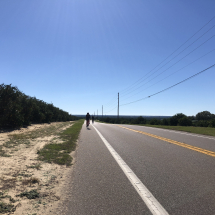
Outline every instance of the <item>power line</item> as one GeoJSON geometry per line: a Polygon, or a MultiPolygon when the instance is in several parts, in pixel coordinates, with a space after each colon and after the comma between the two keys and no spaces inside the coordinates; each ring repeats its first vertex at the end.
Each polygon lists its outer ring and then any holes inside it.
{"type": "MultiPolygon", "coordinates": [[[[121,92],[121,93],[125,91],[130,90],[128,89],[133,87],[132,86],[141,81],[141,80],[155,69],[164,62],[177,51],[191,39],[198,33],[206,26],[215,18],[215,16],[211,19],[203,26],[189,38],[181,45],[166,58],[154,68],[151,70],[145,75],[141,78],[125,89],[119,92],[121,92]]],[[[213,27],[206,32],[206,33],[214,27],[213,25],[213,27]]]]}
{"type": "Polygon", "coordinates": [[[213,64],[213,65],[193,75],[185,79],[184,80],[173,85],[158,92],[146,97],[142,98],[138,100],[134,101],[124,104],[120,105],[121,106],[129,105],[129,104],[138,102],[139,101],[146,99],[161,93],[174,87],[184,82],[189,80],[190,79],[191,79],[200,74],[210,69],[215,66],[215,64],[213,64]]]}
{"type": "Polygon", "coordinates": [[[128,99],[138,94],[151,87],[157,84],[171,76],[176,73],[180,71],[185,68],[194,63],[200,59],[213,52],[214,50],[215,52],[215,49],[211,50],[211,51],[207,53],[195,60],[185,66],[178,70],[172,73],[159,81],[153,84],[146,88],[145,88],[141,91],[129,97],[122,100],[123,101],[128,99]]]}
{"type": "MultiPolygon", "coordinates": [[[[116,101],[114,104],[112,104],[112,106],[109,108],[108,109],[112,109],[104,113],[107,113],[110,112],[116,108],[116,103],[118,108],[118,101],[116,101]],[[113,109],[112,107],[114,107],[113,109]]],[[[106,109],[107,109],[107,108],[106,109]]]]}
{"type": "MultiPolygon", "coordinates": [[[[166,71],[171,68],[178,63],[188,56],[203,45],[214,37],[215,35],[212,36],[201,44],[186,55],[173,64],[169,67],[160,73],[156,76],[151,79],[145,83],[143,84],[146,84],[153,80],[157,77],[164,73],[166,71]]],[[[126,94],[123,95],[122,97],[123,97],[135,91],[143,86],[142,84],[141,86],[140,86],[136,88],[130,92],[126,94]]],[[[149,77],[155,73],[156,71],[149,76],[147,77],[149,77]]]]}
{"type": "Polygon", "coordinates": [[[111,101],[113,102],[108,105],[106,105],[106,109],[107,107],[110,108],[117,103],[117,99],[116,97],[114,101],[111,101]]]}
{"type": "Polygon", "coordinates": [[[111,109],[115,106],[117,105],[117,98],[111,105],[107,106],[105,106],[106,111],[107,109],[111,109]]]}
{"type": "Polygon", "coordinates": [[[114,98],[112,98],[109,102],[105,104],[105,106],[109,106],[109,105],[112,101],[116,99],[115,95],[114,98]]]}
{"type": "MultiPolygon", "coordinates": [[[[203,34],[199,37],[192,43],[189,45],[178,54],[169,61],[168,62],[153,73],[151,75],[147,76],[150,73],[154,70],[164,62],[170,57],[177,51],[185,44],[190,40],[197,34],[206,26],[215,18],[215,16],[211,19],[195,33],[181,45],[173,52],[166,58],[153,69],[150,71],[145,75],[134,83],[125,89],[119,92],[123,92],[131,90],[135,84],[139,82],[139,85],[142,81],[141,80],[146,76],[148,78],[160,69],[164,67],[167,64],[174,59],[180,54],[193,44],[208,32],[213,28],[215,27],[215,25],[213,26],[203,34]]],[[[195,49],[193,50],[171,66],[157,75],[157,76],[149,80],[147,83],[154,79],[172,67],[180,61],[186,57],[194,51],[204,44],[209,40],[213,38],[215,35],[213,35],[213,36],[199,46],[195,49]]],[[[116,100],[114,98],[109,102],[108,101],[107,106],[111,106],[114,104],[116,104],[116,100]]],[[[124,96],[138,89],[144,85],[141,85],[141,86],[135,89],[129,93],[124,94],[124,96]]],[[[110,112],[117,108],[117,106],[107,112],[106,113],[110,112]]],[[[175,72],[163,79],[161,81],[176,73],[176,72],[175,72]]],[[[150,97],[154,95],[152,95],[150,96],[145,98],[139,99],[142,100],[150,97]]],[[[183,82],[187,80],[185,79],[184,81],[180,82],[177,84],[175,86],[183,82]]],[[[198,59],[189,64],[187,66],[198,60],[198,59]]],[[[186,67],[186,66],[177,71],[177,72],[179,71],[186,67]]],[[[130,103],[133,103],[139,101],[139,100],[135,101],[130,103]]],[[[129,103],[125,103],[127,104],[122,104],[124,105],[131,104],[129,103]]],[[[170,89],[168,88],[163,91],[170,89]]],[[[174,87],[174,86],[169,87],[171,88],[174,87]]],[[[205,71],[204,69],[202,72],[205,71]]],[[[192,78],[193,76],[189,77],[192,78]]],[[[201,58],[200,56],[199,60],[201,58]]],[[[201,73],[200,71],[199,75],[201,73]]],[[[196,75],[198,75],[197,73],[196,75]]],[[[152,84],[151,86],[153,86],[152,84]]],[[[158,93],[160,93],[159,91],[158,93]]],[[[122,106],[121,104],[120,106],[122,106]]]]}
{"type": "Polygon", "coordinates": [[[108,113],[112,111],[118,107],[118,104],[116,107],[109,111],[108,111],[104,113],[108,113]]]}

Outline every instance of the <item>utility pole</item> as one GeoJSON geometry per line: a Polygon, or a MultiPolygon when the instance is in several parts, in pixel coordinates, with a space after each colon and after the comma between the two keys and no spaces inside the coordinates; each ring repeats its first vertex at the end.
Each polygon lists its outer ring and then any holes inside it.
{"type": "Polygon", "coordinates": [[[119,119],[119,92],[118,94],[118,121],[119,119]]]}
{"type": "Polygon", "coordinates": [[[102,106],[102,119],[103,117],[103,104],[102,106]]]}

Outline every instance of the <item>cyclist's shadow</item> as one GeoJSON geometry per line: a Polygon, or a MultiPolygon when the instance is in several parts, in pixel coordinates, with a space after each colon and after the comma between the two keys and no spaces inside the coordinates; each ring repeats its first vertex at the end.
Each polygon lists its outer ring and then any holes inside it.
{"type": "Polygon", "coordinates": [[[88,126],[87,129],[87,130],[91,130],[88,126]]]}

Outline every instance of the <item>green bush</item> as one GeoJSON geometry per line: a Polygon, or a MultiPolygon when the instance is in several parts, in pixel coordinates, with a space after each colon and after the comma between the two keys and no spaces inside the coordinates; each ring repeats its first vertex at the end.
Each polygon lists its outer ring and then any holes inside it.
{"type": "Polygon", "coordinates": [[[191,126],[192,125],[192,121],[187,117],[182,117],[184,118],[180,118],[178,122],[180,126],[191,126]]]}
{"type": "Polygon", "coordinates": [[[200,120],[196,122],[196,126],[201,127],[208,127],[209,125],[209,121],[204,120],[200,120]]]}
{"type": "Polygon", "coordinates": [[[177,126],[178,122],[178,119],[174,116],[170,118],[169,121],[171,126],[177,126]]]}
{"type": "Polygon", "coordinates": [[[215,119],[214,119],[210,121],[209,126],[215,128],[215,119]]]}
{"type": "Polygon", "coordinates": [[[173,116],[169,119],[170,125],[175,126],[177,126],[180,119],[184,117],[188,117],[182,113],[179,113],[173,116]]]}
{"type": "Polygon", "coordinates": [[[160,125],[160,120],[153,118],[155,119],[150,120],[150,125],[160,125]]]}
{"type": "Polygon", "coordinates": [[[140,116],[134,120],[137,122],[134,124],[146,124],[146,119],[141,116],[140,116]]]}
{"type": "Polygon", "coordinates": [[[163,120],[162,118],[161,125],[169,125],[170,124],[168,119],[164,118],[163,120]]]}
{"type": "Polygon", "coordinates": [[[196,114],[196,119],[199,120],[210,120],[214,118],[215,118],[215,115],[210,113],[209,111],[202,111],[204,112],[200,112],[196,114]]]}

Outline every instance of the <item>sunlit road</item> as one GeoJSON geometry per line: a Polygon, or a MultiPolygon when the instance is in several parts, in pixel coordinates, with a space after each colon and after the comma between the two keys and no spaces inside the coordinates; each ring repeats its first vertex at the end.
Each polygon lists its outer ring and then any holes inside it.
{"type": "Polygon", "coordinates": [[[67,209],[67,214],[124,214],[155,214],[206,215],[215,214],[215,152],[215,138],[211,137],[180,132],[139,126],[102,124],[103,123],[95,123],[94,125],[90,124],[89,128],[84,124],[80,135],[79,142],[74,170],[71,175],[71,187],[68,188],[70,196],[65,205],[67,209]],[[143,191],[132,184],[132,180],[136,183],[136,179],[128,174],[134,174],[141,181],[136,184],[147,188],[143,191]],[[111,153],[118,153],[124,163],[121,166],[111,153]],[[126,166],[125,171],[129,173],[123,172],[124,165],[126,166]],[[108,143],[112,148],[108,149],[108,143]],[[156,200],[158,205],[158,209],[154,210],[157,207],[156,200]],[[147,194],[147,190],[152,194],[147,194]],[[131,169],[126,170],[127,166],[131,169]]]}

